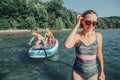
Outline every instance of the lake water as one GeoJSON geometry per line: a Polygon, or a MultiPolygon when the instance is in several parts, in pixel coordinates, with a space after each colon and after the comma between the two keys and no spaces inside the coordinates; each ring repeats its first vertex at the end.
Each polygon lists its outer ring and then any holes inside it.
{"type": "MultiPolygon", "coordinates": [[[[31,34],[29,33],[23,33],[19,34],[4,34],[6,35],[0,34],[0,80],[71,80],[71,73],[72,69],[71,67],[61,63],[57,62],[48,61],[47,59],[33,59],[28,57],[27,53],[30,47],[26,44],[28,43],[30,38],[31,38],[31,34]]],[[[105,68],[106,80],[120,80],[120,30],[95,30],[102,33],[103,35],[103,50],[104,62],[105,68]]],[[[58,51],[55,56],[50,57],[50,59],[55,60],[59,60],[68,64],[73,65],[75,57],[75,53],[74,48],[68,49],[64,48],[63,44],[64,40],[67,35],[69,31],[61,31],[57,32],[53,32],[55,36],[59,41],[59,47],[58,51]]],[[[43,34],[42,32],[41,34],[43,34]]]]}

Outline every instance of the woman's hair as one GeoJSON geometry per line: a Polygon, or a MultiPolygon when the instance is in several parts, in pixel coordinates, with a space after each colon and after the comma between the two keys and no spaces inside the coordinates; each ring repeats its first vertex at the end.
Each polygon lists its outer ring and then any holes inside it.
{"type": "Polygon", "coordinates": [[[95,11],[91,10],[89,10],[85,11],[81,16],[84,18],[85,18],[87,14],[96,14],[98,17],[98,15],[95,11]]]}
{"type": "MultiPolygon", "coordinates": [[[[93,10],[88,10],[84,12],[84,14],[83,12],[81,16],[84,18],[87,16],[85,15],[92,14],[96,14],[97,17],[99,15],[93,10]]],[[[83,24],[80,24],[81,27],[83,27],[83,24]]]]}

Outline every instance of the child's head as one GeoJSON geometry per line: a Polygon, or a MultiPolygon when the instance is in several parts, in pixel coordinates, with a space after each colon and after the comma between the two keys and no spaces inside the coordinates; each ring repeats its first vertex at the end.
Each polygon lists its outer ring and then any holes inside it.
{"type": "Polygon", "coordinates": [[[38,33],[37,28],[32,28],[31,31],[32,32],[38,33]]]}
{"type": "Polygon", "coordinates": [[[45,27],[47,28],[44,30],[49,31],[50,30],[49,27],[45,27]]]}
{"type": "Polygon", "coordinates": [[[32,34],[37,33],[38,33],[37,28],[32,28],[31,30],[32,34]]]}

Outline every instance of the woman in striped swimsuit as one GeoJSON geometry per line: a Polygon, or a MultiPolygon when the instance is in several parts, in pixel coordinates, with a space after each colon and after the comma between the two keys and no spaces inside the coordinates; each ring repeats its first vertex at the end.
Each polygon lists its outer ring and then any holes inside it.
{"type": "Polygon", "coordinates": [[[104,70],[103,58],[102,53],[102,37],[101,33],[95,32],[94,29],[97,24],[97,20],[98,16],[97,13],[92,10],[87,10],[89,11],[85,11],[82,15],[77,15],[76,25],[74,27],[67,37],[64,42],[64,46],[67,48],[71,48],[71,47],[75,46],[76,53],[76,57],[75,62],[73,66],[73,70],[72,75],[73,80],[99,80],[101,78],[105,79],[104,70]],[[80,26],[84,29],[81,32],[77,33],[77,31],[79,27],[80,26]],[[99,72],[97,66],[97,65],[97,61],[99,65],[99,72]]]}

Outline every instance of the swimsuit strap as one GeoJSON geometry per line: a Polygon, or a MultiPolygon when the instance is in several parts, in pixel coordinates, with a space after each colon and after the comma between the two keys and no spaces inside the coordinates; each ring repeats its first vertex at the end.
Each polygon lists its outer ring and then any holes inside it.
{"type": "Polygon", "coordinates": [[[96,40],[97,41],[98,40],[97,33],[98,32],[95,32],[96,40]]]}
{"type": "MultiPolygon", "coordinates": [[[[80,35],[79,38],[75,44],[76,45],[80,42],[78,41],[82,41],[79,39],[81,39],[80,35]]],[[[96,42],[97,40],[97,32],[95,32],[96,42]]],[[[80,33],[79,32],[79,34],[80,34],[80,33]]]]}

